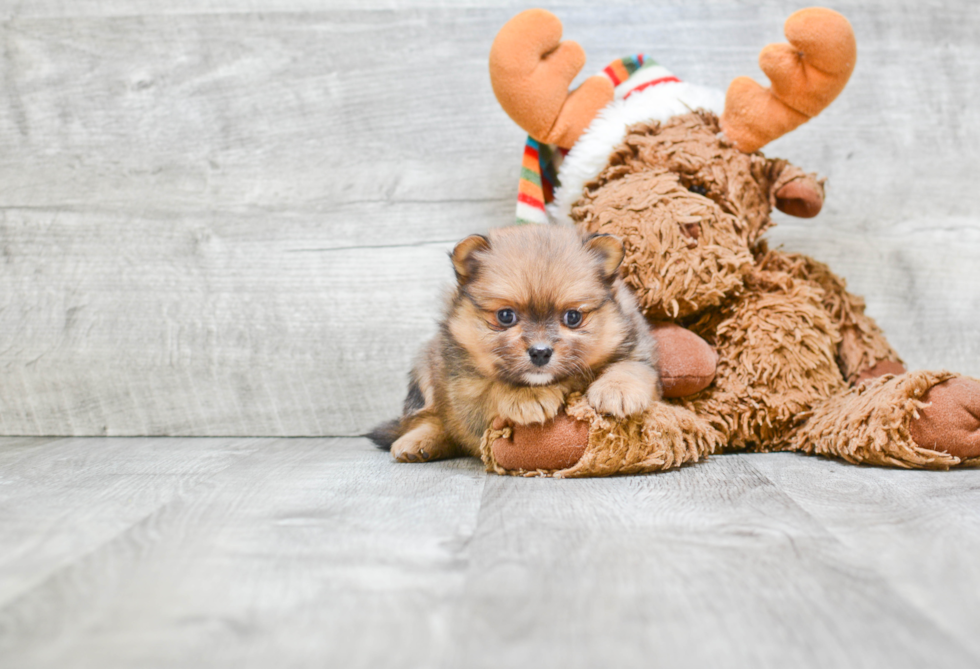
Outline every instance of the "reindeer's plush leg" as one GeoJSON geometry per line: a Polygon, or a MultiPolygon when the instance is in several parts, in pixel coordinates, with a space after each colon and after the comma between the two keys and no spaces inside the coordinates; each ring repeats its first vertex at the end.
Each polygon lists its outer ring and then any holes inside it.
{"type": "Polygon", "coordinates": [[[816,407],[804,424],[789,434],[778,450],[792,450],[841,458],[849,462],[910,468],[946,469],[966,463],[980,454],[980,382],[946,372],[911,372],[897,376],[886,375],[843,391],[816,407]],[[963,402],[965,390],[974,395],[973,404],[963,402]],[[928,406],[930,398],[939,402],[928,406]]]}
{"type": "Polygon", "coordinates": [[[686,408],[661,402],[655,403],[643,414],[622,419],[597,414],[582,397],[571,396],[566,415],[558,417],[554,426],[512,428],[499,423],[485,434],[481,448],[484,461],[489,471],[509,475],[571,477],[646,473],[666,470],[703,459],[718,448],[721,436],[705,421],[686,408]]]}
{"type": "Polygon", "coordinates": [[[957,376],[935,385],[926,392],[922,400],[928,404],[920,412],[920,416],[912,421],[910,430],[913,440],[922,447],[945,452],[957,457],[964,461],[976,460],[980,465],[980,380],[957,376]]]}

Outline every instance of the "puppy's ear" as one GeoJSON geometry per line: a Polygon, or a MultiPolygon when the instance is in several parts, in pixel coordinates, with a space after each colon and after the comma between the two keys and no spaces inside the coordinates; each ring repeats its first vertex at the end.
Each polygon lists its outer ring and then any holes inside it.
{"type": "Polygon", "coordinates": [[[617,237],[607,234],[593,234],[585,240],[585,248],[597,256],[599,260],[604,279],[609,280],[615,276],[625,256],[625,251],[622,241],[617,237]]]}
{"type": "Polygon", "coordinates": [[[452,252],[451,257],[456,276],[460,285],[467,283],[475,274],[478,268],[477,260],[474,256],[480,251],[490,250],[490,243],[487,237],[480,235],[471,235],[458,243],[452,252]]]}

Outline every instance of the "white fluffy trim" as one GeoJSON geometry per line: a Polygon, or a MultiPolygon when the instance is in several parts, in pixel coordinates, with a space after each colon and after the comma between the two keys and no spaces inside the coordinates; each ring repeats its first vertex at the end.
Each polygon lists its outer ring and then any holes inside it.
{"type": "Polygon", "coordinates": [[[675,116],[699,109],[712,111],[720,115],[724,108],[725,95],[723,91],[685,82],[670,82],[660,84],[634,94],[624,100],[615,100],[604,108],[588,127],[562,162],[559,173],[560,188],[556,190],[554,202],[549,207],[549,214],[557,223],[571,224],[570,208],[581,196],[585,184],[595,178],[606,167],[611,151],[623,141],[627,127],[637,123],[652,120],[663,122],[675,116]]]}

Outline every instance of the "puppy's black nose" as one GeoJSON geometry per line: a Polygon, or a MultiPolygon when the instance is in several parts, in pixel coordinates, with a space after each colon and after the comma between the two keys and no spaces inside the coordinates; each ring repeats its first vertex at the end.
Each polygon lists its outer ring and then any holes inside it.
{"type": "Polygon", "coordinates": [[[553,352],[553,350],[550,346],[538,344],[529,348],[528,353],[533,364],[540,367],[545,365],[549,362],[553,352]]]}

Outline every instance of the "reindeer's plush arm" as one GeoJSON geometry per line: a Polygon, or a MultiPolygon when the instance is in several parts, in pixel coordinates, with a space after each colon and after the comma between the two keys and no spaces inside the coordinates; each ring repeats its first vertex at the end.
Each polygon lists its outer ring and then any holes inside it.
{"type": "Polygon", "coordinates": [[[809,278],[819,284],[825,292],[824,304],[838,323],[842,339],[838,349],[838,364],[845,379],[852,385],[887,373],[900,374],[906,371],[901,359],[885,338],[884,334],[872,318],[865,314],[865,304],[864,299],[847,291],[845,281],[831,272],[827,265],[808,259],[809,278]]]}
{"type": "MultiPolygon", "coordinates": [[[[819,285],[825,294],[824,305],[837,323],[842,338],[838,348],[837,361],[845,380],[852,385],[886,374],[900,374],[906,371],[900,359],[872,318],[866,315],[864,299],[846,291],[846,282],[823,264],[803,255],[769,250],[763,243],[758,251],[765,254],[763,266],[785,271],[795,278],[806,280],[819,285]]],[[[824,181],[782,159],[768,159],[771,196],[771,206],[793,216],[811,218],[820,212],[824,199],[824,181]]]]}
{"type": "Polygon", "coordinates": [[[766,260],[767,265],[774,264],[779,265],[793,276],[819,285],[825,295],[823,303],[837,324],[841,334],[841,341],[838,346],[837,361],[845,380],[852,385],[886,374],[900,374],[906,371],[902,361],[886,339],[882,331],[871,317],[865,314],[865,304],[864,299],[847,291],[845,280],[834,274],[826,265],[801,254],[790,254],[777,251],[769,251],[766,260]]]}

